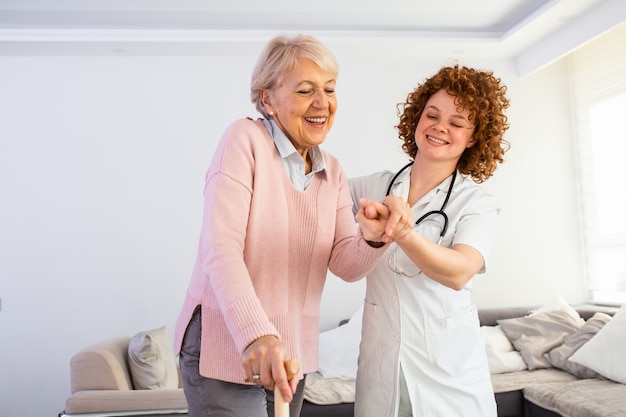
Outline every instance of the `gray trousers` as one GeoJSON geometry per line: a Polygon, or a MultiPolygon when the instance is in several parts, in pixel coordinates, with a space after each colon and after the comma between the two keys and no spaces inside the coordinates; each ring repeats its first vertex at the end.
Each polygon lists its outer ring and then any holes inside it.
{"type": "MultiPolygon", "coordinates": [[[[197,308],[186,330],[179,359],[184,392],[187,400],[190,417],[274,417],[274,397],[273,392],[258,385],[237,384],[204,377],[199,374],[199,363],[201,332],[201,309],[197,308]]],[[[299,417],[303,401],[304,387],[304,379],[298,383],[297,390],[290,404],[290,416],[299,417]]]]}

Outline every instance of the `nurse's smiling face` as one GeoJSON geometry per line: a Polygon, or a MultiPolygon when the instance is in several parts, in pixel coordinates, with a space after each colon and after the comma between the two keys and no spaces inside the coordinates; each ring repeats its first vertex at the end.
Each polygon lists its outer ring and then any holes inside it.
{"type": "Polygon", "coordinates": [[[324,71],[310,59],[300,58],[295,68],[287,73],[277,88],[272,90],[263,90],[262,99],[267,111],[273,113],[272,118],[289,139],[300,154],[305,158],[307,150],[311,147],[323,143],[333,123],[337,105],[337,101],[335,93],[336,81],[334,76],[324,71]]]}
{"type": "Polygon", "coordinates": [[[469,111],[458,106],[453,95],[442,89],[432,95],[426,104],[415,130],[415,139],[418,150],[416,157],[426,157],[430,159],[453,161],[455,165],[465,150],[474,145],[472,138],[474,127],[469,118],[469,111]]]}

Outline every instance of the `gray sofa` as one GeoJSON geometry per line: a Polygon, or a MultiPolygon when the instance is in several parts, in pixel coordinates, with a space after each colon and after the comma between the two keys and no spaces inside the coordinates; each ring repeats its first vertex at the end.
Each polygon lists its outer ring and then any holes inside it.
{"type": "MultiPolygon", "coordinates": [[[[626,385],[601,378],[580,379],[566,371],[552,367],[548,368],[493,374],[492,379],[499,417],[626,417],[626,385]]],[[[346,394],[332,405],[333,391],[338,389],[345,391],[353,381],[340,380],[328,377],[326,381],[315,381],[314,387],[308,387],[310,392],[305,391],[305,402],[301,417],[353,417],[353,405],[346,394]]],[[[480,326],[497,326],[500,320],[526,317],[538,307],[524,307],[479,309],[480,326]]],[[[618,309],[595,306],[582,306],[575,309],[586,322],[598,312],[602,312],[612,316],[618,309]]]]}
{"type": "MultiPolygon", "coordinates": [[[[123,336],[99,342],[80,351],[70,361],[71,383],[71,394],[60,417],[93,417],[142,415],[147,416],[187,416],[187,404],[179,381],[178,387],[173,389],[135,389],[129,365],[128,348],[132,337],[123,336]]],[[[609,417],[626,416],[626,385],[601,378],[591,378],[579,379],[570,373],[553,368],[491,374],[499,417],[609,417]]],[[[323,378],[317,374],[308,376],[304,403],[301,417],[353,417],[354,381],[335,378],[323,378]]],[[[527,316],[535,307],[479,309],[479,317],[482,326],[496,326],[502,320],[527,316]]],[[[597,311],[613,315],[618,309],[594,307],[580,307],[576,310],[582,319],[589,320],[597,311]]]]}
{"type": "MultiPolygon", "coordinates": [[[[555,368],[547,368],[491,375],[497,404],[499,417],[608,417],[626,416],[626,385],[601,378],[580,379],[568,372],[555,368]]],[[[531,313],[537,307],[522,307],[518,308],[486,309],[479,310],[481,326],[496,326],[500,320],[523,317],[531,313]]],[[[613,316],[618,309],[598,306],[582,306],[575,308],[581,318],[587,321],[599,312],[613,316]]]]}

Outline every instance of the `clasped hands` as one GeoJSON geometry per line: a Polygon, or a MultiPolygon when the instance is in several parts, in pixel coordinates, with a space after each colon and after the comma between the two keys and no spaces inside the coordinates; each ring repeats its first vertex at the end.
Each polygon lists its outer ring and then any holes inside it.
{"type": "Polygon", "coordinates": [[[356,215],[356,219],[360,226],[363,233],[364,238],[369,241],[380,241],[385,243],[398,242],[408,235],[414,227],[412,210],[407,202],[398,196],[389,195],[381,202],[377,202],[371,199],[363,198],[359,200],[361,207],[356,215]]]}

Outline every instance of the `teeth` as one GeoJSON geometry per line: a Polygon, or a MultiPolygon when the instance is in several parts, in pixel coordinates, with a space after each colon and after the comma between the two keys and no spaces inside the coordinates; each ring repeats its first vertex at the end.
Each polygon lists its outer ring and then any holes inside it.
{"type": "Polygon", "coordinates": [[[429,139],[434,142],[441,144],[445,144],[446,142],[444,141],[431,136],[428,136],[429,139]]]}
{"type": "Polygon", "coordinates": [[[326,118],[306,118],[304,119],[312,123],[321,124],[325,122],[326,120],[326,118]]]}

